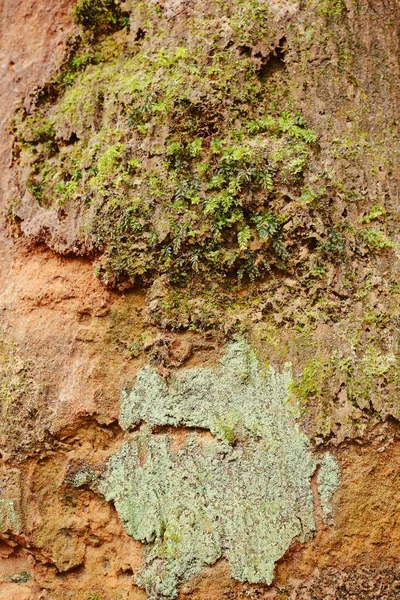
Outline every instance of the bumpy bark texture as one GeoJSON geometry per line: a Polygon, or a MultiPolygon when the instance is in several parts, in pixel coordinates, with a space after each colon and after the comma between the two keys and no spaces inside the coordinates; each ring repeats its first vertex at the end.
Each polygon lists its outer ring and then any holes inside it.
{"type": "Polygon", "coordinates": [[[400,467],[399,198],[400,3],[396,0],[231,0],[175,0],[119,3],[111,0],[7,0],[0,8],[0,184],[1,190],[0,275],[0,600],[232,599],[398,599],[400,594],[400,467]]]}

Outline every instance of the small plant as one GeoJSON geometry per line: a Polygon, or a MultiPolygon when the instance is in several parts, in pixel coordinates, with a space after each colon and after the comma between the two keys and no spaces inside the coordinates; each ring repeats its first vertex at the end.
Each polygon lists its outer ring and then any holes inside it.
{"type": "Polygon", "coordinates": [[[365,229],[358,232],[362,242],[370,252],[375,252],[381,249],[389,248],[393,248],[394,246],[393,242],[389,239],[387,237],[383,231],[375,229],[365,229]]]}
{"type": "Polygon", "coordinates": [[[247,128],[250,134],[256,134],[261,133],[267,131],[273,131],[277,129],[277,125],[275,119],[268,115],[255,120],[251,121],[247,123],[247,128]]]}
{"type": "Polygon", "coordinates": [[[227,441],[230,445],[234,444],[237,438],[238,434],[238,428],[240,421],[240,414],[235,411],[231,411],[225,415],[218,418],[215,422],[215,426],[217,431],[217,435],[223,440],[227,441]]]}
{"type": "Polygon", "coordinates": [[[279,130],[282,132],[287,132],[291,136],[296,139],[309,143],[313,143],[317,140],[317,135],[312,131],[305,128],[305,121],[303,116],[298,114],[293,116],[288,112],[283,112],[282,116],[279,118],[278,123],[279,130]]]}
{"type": "Polygon", "coordinates": [[[372,221],[377,220],[381,218],[386,216],[386,210],[382,207],[379,205],[375,204],[372,208],[370,212],[362,217],[362,222],[365,223],[369,223],[372,221]]]}
{"type": "Polygon", "coordinates": [[[42,200],[43,196],[44,182],[36,182],[32,179],[28,179],[27,184],[27,188],[38,201],[42,200]]]}
{"type": "Polygon", "coordinates": [[[305,204],[310,204],[314,202],[318,197],[318,193],[313,190],[309,188],[304,188],[300,197],[300,202],[304,203],[305,204]]]}
{"type": "Polygon", "coordinates": [[[67,202],[72,199],[77,188],[77,182],[73,180],[66,181],[64,180],[56,185],[56,191],[58,195],[58,200],[60,204],[67,202]]]}
{"type": "Polygon", "coordinates": [[[345,0],[323,0],[320,6],[320,10],[322,14],[333,17],[337,17],[341,15],[346,8],[345,0]]]}
{"type": "Polygon", "coordinates": [[[240,250],[245,250],[249,247],[248,246],[251,236],[251,231],[249,226],[244,226],[238,233],[238,242],[240,250]]]}
{"type": "Polygon", "coordinates": [[[337,230],[332,228],[328,233],[328,236],[326,240],[320,247],[323,253],[332,259],[336,260],[344,256],[346,249],[346,240],[343,234],[337,230]]]}
{"type": "Polygon", "coordinates": [[[312,277],[314,277],[318,279],[322,279],[325,276],[326,272],[326,267],[323,265],[317,263],[310,269],[310,273],[312,277]]]}
{"type": "Polygon", "coordinates": [[[261,240],[263,241],[274,236],[279,232],[280,228],[280,222],[278,218],[273,214],[268,212],[264,212],[264,213],[253,215],[252,220],[256,227],[257,232],[261,240]]]}

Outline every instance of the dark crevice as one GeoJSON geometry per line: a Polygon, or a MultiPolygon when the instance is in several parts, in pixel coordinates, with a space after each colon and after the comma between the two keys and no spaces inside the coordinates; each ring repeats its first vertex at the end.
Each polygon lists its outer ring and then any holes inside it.
{"type": "Polygon", "coordinates": [[[268,56],[264,57],[261,53],[256,53],[255,58],[261,59],[261,66],[258,71],[258,79],[262,82],[264,82],[273,75],[278,72],[282,72],[286,70],[285,58],[287,47],[287,42],[285,37],[281,37],[278,44],[268,56]]]}
{"type": "Polygon", "coordinates": [[[146,35],[146,31],[143,29],[139,27],[136,33],[135,40],[136,42],[140,41],[144,39],[146,35]]]}
{"type": "Polygon", "coordinates": [[[284,60],[287,48],[287,41],[285,37],[282,37],[279,41],[278,45],[275,49],[275,53],[277,57],[281,60],[284,60]]]}
{"type": "Polygon", "coordinates": [[[251,47],[246,45],[243,45],[238,47],[239,53],[240,55],[251,56],[252,54],[252,49],[251,47]]]}
{"type": "Polygon", "coordinates": [[[223,121],[223,115],[217,106],[212,105],[204,101],[195,103],[185,99],[178,99],[175,102],[171,117],[173,119],[175,130],[184,133],[189,133],[198,137],[205,139],[209,138],[217,134],[223,121]]]}
{"type": "Polygon", "coordinates": [[[127,576],[133,576],[134,574],[133,569],[130,567],[126,567],[128,568],[122,568],[118,571],[118,575],[127,576]]]}
{"type": "Polygon", "coordinates": [[[93,123],[95,131],[98,132],[101,127],[103,118],[104,108],[104,94],[100,91],[97,96],[96,103],[96,109],[94,115],[93,123]]]}
{"type": "Polygon", "coordinates": [[[312,251],[316,249],[318,245],[318,240],[316,237],[312,236],[311,236],[307,238],[306,243],[307,246],[310,251],[312,251]]]}
{"type": "Polygon", "coordinates": [[[72,132],[70,136],[66,142],[66,145],[72,145],[78,142],[80,139],[75,132],[72,132]]]}
{"type": "Polygon", "coordinates": [[[68,577],[72,572],[75,576],[79,575],[83,575],[84,571],[85,568],[83,564],[78,564],[80,565],[75,565],[62,571],[57,570],[55,574],[56,578],[63,578],[68,577]]]}
{"type": "MultiPolygon", "coordinates": [[[[214,438],[219,439],[208,428],[204,427],[197,426],[193,426],[182,423],[177,426],[171,425],[156,425],[152,427],[152,433],[156,435],[166,435],[173,436],[178,433],[184,431],[188,433],[195,433],[199,435],[203,435],[205,434],[208,436],[212,435],[214,438]]],[[[147,425],[143,420],[142,425],[147,425]]]]}

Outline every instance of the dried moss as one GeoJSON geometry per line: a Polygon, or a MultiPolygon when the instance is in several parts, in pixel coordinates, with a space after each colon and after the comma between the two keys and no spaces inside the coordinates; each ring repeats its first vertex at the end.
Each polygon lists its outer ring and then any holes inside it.
{"type": "Polygon", "coordinates": [[[0,529],[2,532],[7,531],[11,531],[15,533],[20,533],[21,528],[21,524],[20,515],[17,513],[14,501],[0,498],[0,529]]]}

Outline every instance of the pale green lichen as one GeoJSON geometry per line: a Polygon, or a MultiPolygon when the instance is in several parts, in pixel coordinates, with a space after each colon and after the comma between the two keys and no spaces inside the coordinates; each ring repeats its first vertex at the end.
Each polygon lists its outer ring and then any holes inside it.
{"type": "Polygon", "coordinates": [[[17,534],[21,532],[21,521],[20,517],[19,512],[16,507],[16,503],[12,500],[0,498],[0,531],[3,532],[7,531],[11,531],[17,534]]]}
{"type": "Polygon", "coordinates": [[[4,464],[0,469],[0,533],[11,532],[17,534],[21,533],[23,525],[23,515],[21,509],[21,473],[19,469],[6,467],[4,464]]]}
{"type": "Polygon", "coordinates": [[[333,514],[331,504],[334,492],[337,490],[340,478],[340,471],[339,466],[335,458],[330,453],[326,453],[320,463],[320,468],[317,477],[317,483],[324,520],[329,519],[333,514]]]}
{"type": "Polygon", "coordinates": [[[69,477],[67,478],[68,482],[75,487],[80,487],[84,485],[91,485],[95,481],[96,477],[94,471],[89,467],[86,466],[74,473],[69,477]]]}
{"type": "Polygon", "coordinates": [[[31,575],[29,572],[25,571],[21,571],[12,575],[7,576],[2,579],[5,581],[10,581],[14,583],[22,584],[26,583],[31,579],[31,575]]]}
{"type": "Polygon", "coordinates": [[[121,426],[128,431],[144,421],[150,425],[163,425],[197,427],[208,429],[220,439],[232,438],[232,429],[235,438],[263,438],[273,442],[270,437],[285,437],[287,422],[293,422],[297,408],[288,402],[288,386],[291,380],[291,374],[289,366],[281,375],[270,368],[265,374],[260,373],[258,363],[245,342],[238,342],[228,346],[218,371],[200,368],[188,370],[171,381],[169,387],[155,370],[148,367],[139,373],[135,387],[130,391],[123,392],[120,420],[121,426]]]}
{"type": "Polygon", "coordinates": [[[96,478],[84,476],[76,478],[75,486],[87,482],[108,500],[113,502],[127,533],[146,545],[145,565],[136,576],[136,582],[145,588],[150,599],[175,598],[179,581],[189,578],[222,557],[229,561],[232,576],[240,581],[271,584],[275,563],[283,556],[294,539],[304,541],[311,537],[315,528],[310,480],[318,464],[317,458],[313,455],[307,438],[300,430],[296,421],[297,409],[288,400],[291,376],[289,367],[281,374],[271,369],[262,371],[255,357],[245,342],[235,342],[228,347],[218,369],[195,368],[179,372],[168,384],[153,370],[147,367],[139,374],[133,390],[124,394],[121,410],[121,425],[128,431],[141,424],[140,430],[132,434],[124,445],[109,461],[102,475],[96,478]],[[176,452],[171,448],[171,434],[152,432],[152,427],[162,425],[200,428],[211,431],[216,437],[204,436],[197,429],[176,452]]]}

